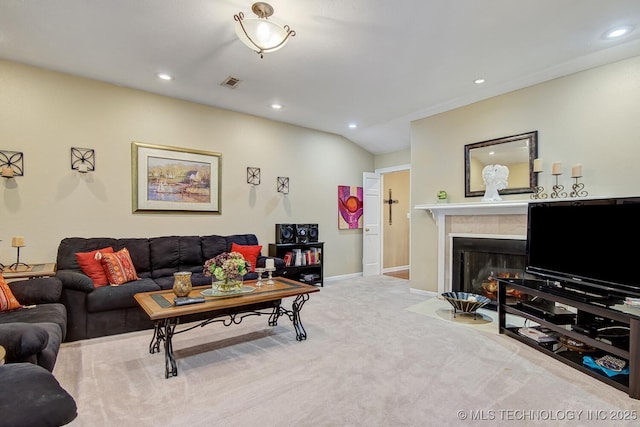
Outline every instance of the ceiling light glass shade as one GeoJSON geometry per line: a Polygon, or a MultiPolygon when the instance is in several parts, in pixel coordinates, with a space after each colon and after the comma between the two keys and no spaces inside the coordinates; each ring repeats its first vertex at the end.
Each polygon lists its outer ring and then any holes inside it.
{"type": "Polygon", "coordinates": [[[273,8],[269,5],[265,3],[257,3],[253,5],[252,9],[258,18],[245,19],[242,12],[234,16],[236,23],[235,31],[238,37],[245,45],[259,54],[263,58],[263,53],[267,53],[276,51],[283,47],[288,41],[290,37],[295,36],[295,31],[291,30],[288,25],[281,26],[267,19],[273,12],[273,8]]]}

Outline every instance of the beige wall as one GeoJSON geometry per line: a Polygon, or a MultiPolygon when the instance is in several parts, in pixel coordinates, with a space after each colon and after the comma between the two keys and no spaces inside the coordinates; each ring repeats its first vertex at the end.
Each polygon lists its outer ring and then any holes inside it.
{"type": "Polygon", "coordinates": [[[15,250],[10,247],[11,236],[24,235],[27,245],[21,252],[21,260],[29,262],[54,261],[59,240],[69,236],[145,237],[167,235],[255,233],[264,247],[274,240],[274,223],[319,223],[321,241],[325,241],[325,275],[332,276],[362,272],[362,232],[340,232],[337,228],[337,185],[361,186],[363,171],[374,171],[374,156],[343,137],[85,79],[0,60],[0,150],[24,151],[24,177],[0,181],[0,261],[6,264],[15,261],[15,250]],[[131,141],[222,152],[222,214],[133,214],[131,199],[131,141]],[[96,172],[82,175],[70,169],[70,147],[93,148],[96,154],[96,172]],[[246,183],[247,166],[261,167],[262,183],[255,187],[246,183]],[[291,193],[285,197],[276,191],[276,176],[289,176],[291,193]]]}
{"type": "MultiPolygon", "coordinates": [[[[539,175],[540,184],[548,190],[553,182],[550,172],[552,162],[559,161],[564,164],[564,173],[559,182],[567,187],[571,185],[570,172],[571,164],[583,163],[583,181],[590,196],[616,196],[639,195],[640,171],[636,163],[640,156],[640,56],[626,60],[557,79],[413,122],[411,148],[411,197],[413,205],[435,203],[437,190],[444,189],[449,193],[449,202],[479,202],[480,198],[464,198],[464,169],[463,146],[468,143],[539,130],[539,157],[543,158],[545,172],[539,175]]],[[[412,288],[437,291],[437,235],[435,222],[428,212],[413,210],[411,233],[411,284],[412,288]]],[[[527,199],[528,195],[503,196],[504,200],[527,199]]]]}
{"type": "Polygon", "coordinates": [[[389,204],[383,204],[383,269],[389,269],[395,267],[409,266],[409,243],[410,221],[407,215],[410,211],[410,172],[406,170],[396,172],[386,173],[382,175],[382,200],[389,200],[389,189],[392,189],[392,199],[397,201],[392,207],[392,224],[389,224],[389,204]]]}
{"type": "Polygon", "coordinates": [[[409,165],[411,161],[411,150],[409,149],[388,153],[383,154],[375,156],[375,169],[381,169],[405,165],[409,165]]]}

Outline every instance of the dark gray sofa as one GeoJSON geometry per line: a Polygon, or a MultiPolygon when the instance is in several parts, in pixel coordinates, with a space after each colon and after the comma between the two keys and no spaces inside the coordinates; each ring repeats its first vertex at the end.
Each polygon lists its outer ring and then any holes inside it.
{"type": "Polygon", "coordinates": [[[8,284],[13,294],[21,304],[35,307],[19,308],[6,312],[0,312],[0,344],[6,349],[5,364],[0,365],[0,426],[59,426],[68,423],[78,415],[75,400],[60,385],[52,373],[61,343],[65,339],[67,319],[65,306],[58,302],[61,296],[62,284],[60,280],[54,277],[15,281],[8,284]]]}
{"type": "Polygon", "coordinates": [[[60,280],[53,277],[17,281],[8,283],[13,294],[20,303],[26,306],[36,305],[31,308],[22,308],[0,313],[0,344],[6,349],[7,354],[5,359],[7,363],[28,362],[41,366],[49,371],[53,371],[60,346],[66,335],[67,319],[66,309],[59,301],[61,296],[62,284],[60,280]]]}
{"type": "MultiPolygon", "coordinates": [[[[174,281],[173,273],[181,271],[192,272],[191,282],[195,286],[211,284],[212,278],[203,274],[203,266],[205,261],[231,249],[232,243],[243,245],[259,245],[257,237],[251,233],[227,236],[210,235],[206,236],[167,236],[147,238],[85,238],[75,237],[63,239],[59,246],[57,256],[57,277],[62,283],[61,301],[66,308],[68,318],[66,340],[73,341],[152,328],[153,323],[139,306],[133,297],[135,293],[171,289],[174,281]],[[116,251],[127,248],[140,280],[132,281],[120,286],[94,287],[92,280],[81,271],[75,256],[77,252],[87,252],[111,246],[116,251]]],[[[274,257],[276,270],[273,275],[281,275],[284,268],[284,260],[274,257]]],[[[257,267],[263,267],[268,257],[260,255],[257,262],[257,267]]],[[[245,280],[256,279],[257,273],[247,273],[245,280]]]]}

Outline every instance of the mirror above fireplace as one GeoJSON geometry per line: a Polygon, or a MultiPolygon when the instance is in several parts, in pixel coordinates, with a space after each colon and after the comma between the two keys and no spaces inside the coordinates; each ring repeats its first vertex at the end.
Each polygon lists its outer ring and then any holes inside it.
{"type": "Polygon", "coordinates": [[[511,194],[532,193],[537,183],[537,175],[533,171],[533,163],[538,154],[537,131],[525,133],[465,145],[465,197],[483,196],[485,190],[482,175],[483,168],[488,165],[497,164],[505,166],[509,168],[508,186],[504,189],[500,190],[500,194],[511,194]]]}

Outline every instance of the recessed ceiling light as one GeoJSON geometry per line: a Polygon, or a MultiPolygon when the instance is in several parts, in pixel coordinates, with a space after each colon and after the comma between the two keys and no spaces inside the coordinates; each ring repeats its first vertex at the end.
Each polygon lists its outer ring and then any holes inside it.
{"type": "Polygon", "coordinates": [[[160,79],[167,81],[173,80],[174,78],[173,76],[167,73],[159,72],[161,73],[157,73],[157,77],[160,79]]]}
{"type": "Polygon", "coordinates": [[[604,33],[603,38],[606,39],[615,39],[627,35],[633,31],[634,27],[630,25],[625,25],[627,26],[622,26],[613,28],[604,33]]]}
{"type": "Polygon", "coordinates": [[[283,109],[283,105],[277,103],[273,103],[272,105],[271,103],[271,108],[275,110],[279,110],[283,109]]]}
{"type": "Polygon", "coordinates": [[[481,84],[485,82],[485,79],[481,78],[474,80],[474,83],[477,84],[481,84]]]}
{"type": "Polygon", "coordinates": [[[351,129],[355,129],[357,128],[357,124],[353,123],[351,123],[347,126],[351,129]]]}

